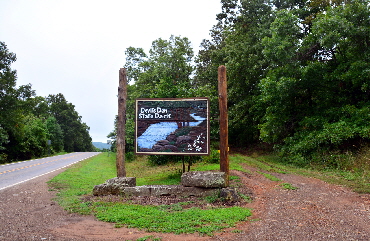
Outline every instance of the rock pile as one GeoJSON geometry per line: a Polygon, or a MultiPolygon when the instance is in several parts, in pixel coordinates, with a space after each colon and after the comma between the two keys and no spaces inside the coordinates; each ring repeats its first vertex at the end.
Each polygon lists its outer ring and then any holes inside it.
{"type": "Polygon", "coordinates": [[[228,201],[239,201],[240,197],[235,189],[225,187],[225,172],[185,172],[181,178],[181,185],[154,185],[136,186],[136,178],[134,177],[115,178],[107,180],[105,183],[95,186],[93,190],[93,195],[97,196],[108,195],[121,195],[126,197],[135,196],[153,196],[158,197],[165,196],[188,197],[192,196],[199,197],[218,195],[228,201]]]}

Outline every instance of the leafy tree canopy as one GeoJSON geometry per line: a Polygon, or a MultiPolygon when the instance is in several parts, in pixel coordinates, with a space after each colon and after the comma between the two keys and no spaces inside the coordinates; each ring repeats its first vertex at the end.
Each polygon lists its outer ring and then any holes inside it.
{"type": "Polygon", "coordinates": [[[67,102],[62,94],[55,95],[50,95],[46,98],[38,96],[32,88],[31,84],[16,87],[16,81],[17,79],[16,70],[11,69],[11,64],[16,61],[16,55],[10,52],[4,42],[0,42],[0,163],[22,160],[44,156],[49,152],[48,148],[47,141],[51,139],[51,151],[55,152],[59,152],[63,150],[71,152],[74,151],[89,151],[93,150],[91,139],[88,132],[89,128],[86,124],[81,122],[81,118],[75,110],[73,105],[67,102]]]}

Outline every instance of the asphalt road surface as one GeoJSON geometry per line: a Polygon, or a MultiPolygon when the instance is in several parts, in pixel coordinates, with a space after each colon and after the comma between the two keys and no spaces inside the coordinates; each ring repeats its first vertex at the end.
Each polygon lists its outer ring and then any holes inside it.
{"type": "Polygon", "coordinates": [[[15,163],[0,165],[0,190],[16,185],[46,174],[55,171],[73,164],[99,154],[99,152],[77,152],[63,155],[50,157],[15,163]]]}

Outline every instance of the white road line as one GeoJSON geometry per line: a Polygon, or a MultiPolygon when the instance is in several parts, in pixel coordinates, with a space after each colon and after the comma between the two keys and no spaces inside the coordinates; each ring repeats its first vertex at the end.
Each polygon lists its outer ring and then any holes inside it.
{"type": "MultiPolygon", "coordinates": [[[[23,183],[29,181],[47,174],[49,174],[58,170],[65,168],[69,166],[77,163],[84,160],[96,155],[98,154],[96,154],[91,156],[90,156],[75,162],[69,164],[60,168],[54,170],[40,175],[34,177],[17,183],[1,188],[0,187],[0,191],[7,188],[23,183]]],[[[34,159],[37,160],[39,159],[34,159]]]]}

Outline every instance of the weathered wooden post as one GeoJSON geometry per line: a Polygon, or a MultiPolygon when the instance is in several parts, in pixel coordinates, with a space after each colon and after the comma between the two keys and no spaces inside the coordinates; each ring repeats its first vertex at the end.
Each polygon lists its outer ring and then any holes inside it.
{"type": "Polygon", "coordinates": [[[219,108],[220,114],[219,118],[220,130],[220,171],[225,173],[225,182],[226,186],[229,186],[229,169],[228,146],[228,120],[227,97],[227,89],[226,68],[223,64],[218,69],[218,81],[219,103],[219,108]]]}
{"type": "Polygon", "coordinates": [[[120,68],[119,72],[119,76],[118,99],[118,111],[117,134],[117,139],[116,143],[117,153],[116,159],[117,177],[126,177],[125,160],[125,132],[126,112],[127,90],[127,83],[126,68],[120,68]]]}

